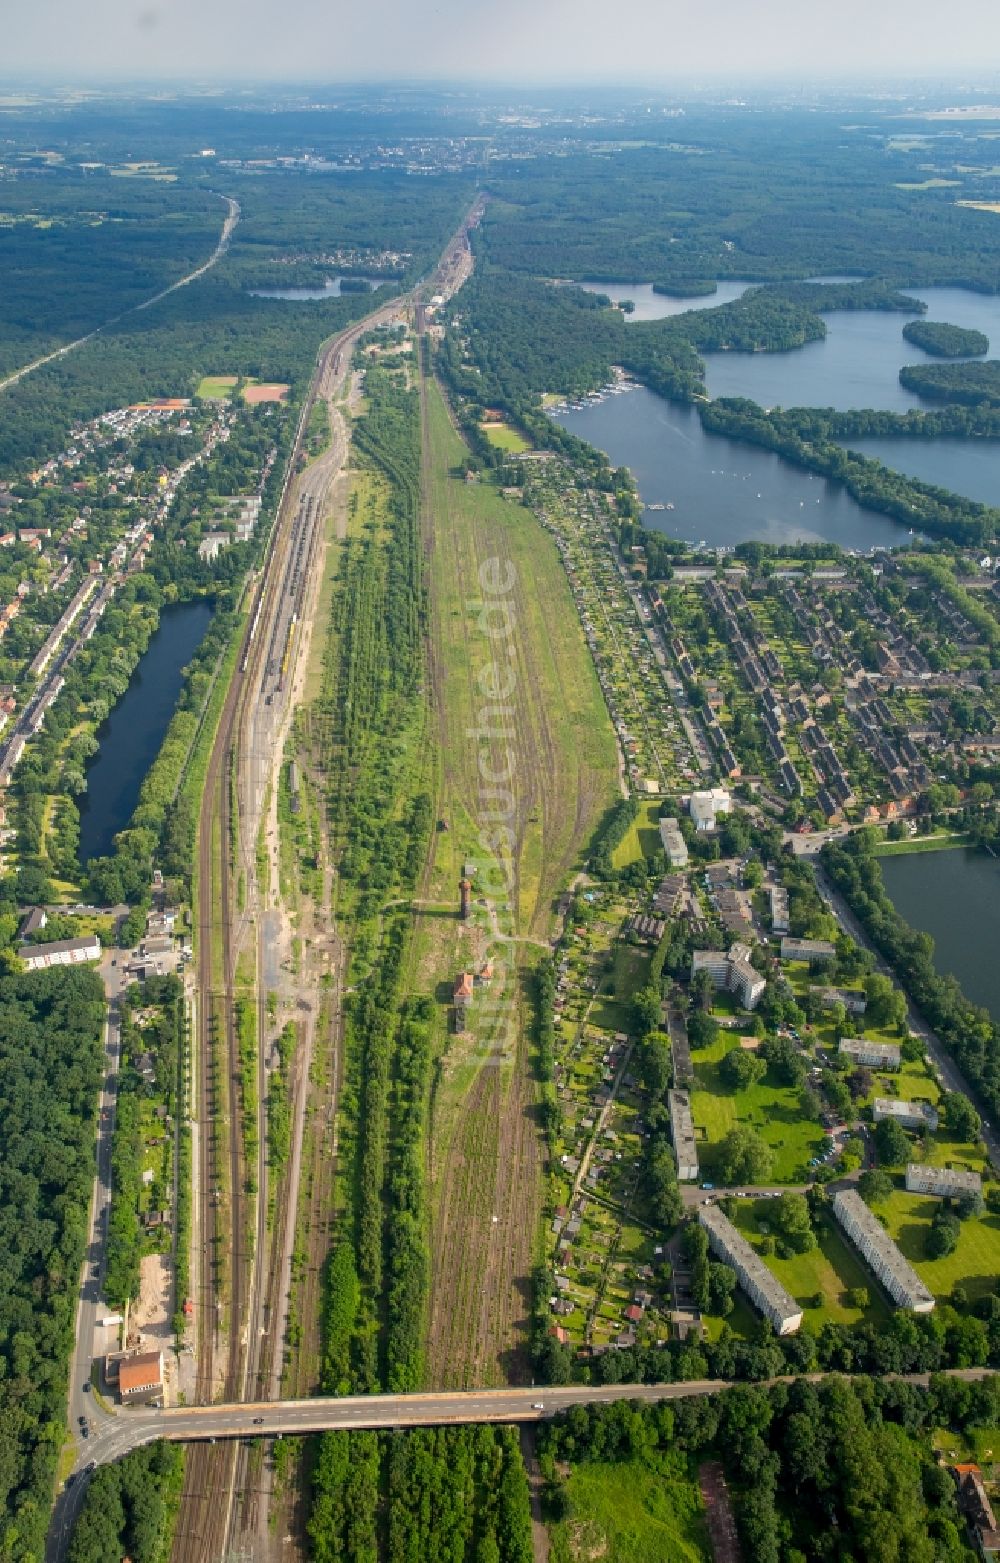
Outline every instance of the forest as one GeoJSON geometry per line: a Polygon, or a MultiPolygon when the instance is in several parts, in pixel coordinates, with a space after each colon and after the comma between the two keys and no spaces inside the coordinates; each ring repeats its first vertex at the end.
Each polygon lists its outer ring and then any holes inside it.
{"type": "Polygon", "coordinates": [[[184,1456],[182,1447],[162,1441],[132,1451],[118,1463],[99,1467],[89,1484],[82,1509],[74,1527],[68,1553],[69,1563],[117,1563],[126,1556],[134,1563],[166,1563],[183,1480],[184,1456]]]}
{"type": "Polygon", "coordinates": [[[4,1553],[12,1558],[41,1557],[57,1459],[64,1435],[68,1363],[73,1341],[78,1282],[86,1240],[86,1219],[94,1177],[95,1110],[102,1071],[103,988],[98,973],[86,968],[61,968],[0,978],[0,1510],[4,1517],[4,1553]]]}
{"type": "Polygon", "coordinates": [[[983,355],[989,350],[989,338],[983,333],[976,330],[963,328],[947,323],[922,320],[908,323],[903,327],[903,337],[926,352],[940,358],[959,358],[983,355]]]}
{"type": "Polygon", "coordinates": [[[963,1563],[969,1554],[951,1475],[936,1459],[931,1437],[943,1427],[952,1434],[945,1442],[961,1446],[994,1428],[1000,1411],[995,1380],[973,1384],[933,1379],[929,1388],[889,1381],[832,1378],[816,1385],[801,1380],[768,1388],[735,1388],[712,1398],[654,1405],[626,1402],[573,1408],[541,1426],[537,1439],[549,1517],[574,1521],[572,1472],[583,1465],[601,1469],[625,1464],[639,1475],[660,1470],[693,1479],[702,1460],[720,1460],[728,1480],[745,1556],[755,1563],[814,1563],[834,1559],[906,1559],[910,1563],[963,1563]]]}
{"type": "Polygon", "coordinates": [[[955,203],[963,189],[978,194],[977,174],[988,154],[972,138],[942,153],[956,187],[923,188],[926,175],[918,171],[927,148],[893,145],[882,119],[862,107],[855,112],[856,133],[847,135],[836,112],[710,110],[694,105],[678,120],[656,128],[643,115],[640,145],[617,146],[601,155],[569,146],[558,161],[543,157],[494,165],[490,172],[491,203],[476,247],[485,259],[509,269],[541,276],[614,282],[707,283],[725,277],[777,282],[831,273],[888,278],[896,287],[948,282],[997,291],[1000,239],[990,214],[955,203]]]}
{"type": "Polygon", "coordinates": [[[899,372],[899,382],[906,389],[926,399],[960,403],[969,406],[1000,406],[1000,360],[992,360],[903,366],[899,372]]]}

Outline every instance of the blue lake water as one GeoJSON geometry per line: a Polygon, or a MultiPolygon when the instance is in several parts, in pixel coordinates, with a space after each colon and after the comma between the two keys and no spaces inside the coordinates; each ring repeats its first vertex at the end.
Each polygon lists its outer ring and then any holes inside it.
{"type": "Polygon", "coordinates": [[[812,475],[755,446],[705,431],[694,408],[669,402],[642,387],[552,415],[572,433],[604,450],[613,464],[627,466],[635,476],[645,507],[644,524],[695,544],[701,541],[712,547],[732,547],[741,540],[756,539],[778,544],[828,540],[850,550],[898,547],[908,541],[908,531],[881,515],[866,510],[836,485],[812,475]],[[649,511],[651,504],[673,505],[670,511],[649,511]]]}
{"type": "Polygon", "coordinates": [[[652,284],[622,284],[584,281],[578,285],[586,291],[597,294],[605,294],[616,303],[630,301],[635,308],[625,316],[627,322],[649,321],[678,315],[693,309],[717,307],[740,297],[753,284],[741,279],[719,279],[715,293],[707,296],[672,297],[654,292],[652,284]]]}
{"type": "Polygon", "coordinates": [[[885,887],[898,912],[914,927],[931,935],[935,942],[934,962],[939,972],[955,975],[969,999],[989,1009],[994,1018],[1000,1022],[1000,967],[996,959],[1000,898],[1000,859],[962,848],[936,853],[890,856],[879,859],[885,887]]]}
{"type": "MultiPolygon", "coordinates": [[[[843,311],[826,314],[827,338],[783,353],[714,353],[706,355],[706,384],[712,397],[749,397],[764,407],[827,406],[838,409],[873,408],[900,412],[929,405],[900,386],[897,376],[902,365],[934,361],[902,336],[902,328],[911,317],[896,311],[843,311]]],[[[926,318],[980,330],[989,338],[991,355],[1000,356],[1000,297],[982,295],[963,288],[904,289],[928,305],[926,318]]]]}
{"type": "Polygon", "coordinates": [[[204,637],[213,614],[212,604],[200,599],[193,602],[168,606],[161,613],[160,623],[137,666],[127,690],[97,734],[101,745],[87,768],[88,791],[80,800],[80,862],[112,852],[114,835],[126,827],[138,801],[141,784],[160,747],[175,708],[183,680],[183,672],[204,637]]]}

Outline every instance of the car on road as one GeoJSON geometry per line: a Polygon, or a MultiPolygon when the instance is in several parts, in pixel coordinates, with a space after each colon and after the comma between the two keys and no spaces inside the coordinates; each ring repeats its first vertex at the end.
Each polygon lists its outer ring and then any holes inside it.
{"type": "Polygon", "coordinates": [[[80,1429],[81,1437],[84,1439],[88,1439],[90,1434],[89,1426],[84,1422],[83,1422],[80,1429]]]}
{"type": "Polygon", "coordinates": [[[540,1411],[544,1409],[544,1403],[540,1402],[532,1403],[532,1409],[540,1411]]]}
{"type": "Polygon", "coordinates": [[[264,1417],[255,1417],[253,1420],[254,1425],[263,1425],[264,1417]]]}
{"type": "Polygon", "coordinates": [[[714,1184],[710,1182],[703,1182],[701,1186],[702,1190],[714,1190],[714,1184]]]}
{"type": "Polygon", "coordinates": [[[89,1393],[91,1390],[91,1382],[88,1380],[83,1383],[82,1388],[83,1393],[89,1393]]]}

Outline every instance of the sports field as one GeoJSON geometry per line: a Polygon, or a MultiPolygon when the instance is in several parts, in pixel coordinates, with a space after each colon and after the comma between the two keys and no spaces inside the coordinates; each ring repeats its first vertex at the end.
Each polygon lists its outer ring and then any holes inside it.
{"type": "Polygon", "coordinates": [[[499,449],[515,453],[522,452],[531,448],[529,442],[516,430],[506,423],[487,422],[480,425],[482,431],[492,445],[499,449]]]}

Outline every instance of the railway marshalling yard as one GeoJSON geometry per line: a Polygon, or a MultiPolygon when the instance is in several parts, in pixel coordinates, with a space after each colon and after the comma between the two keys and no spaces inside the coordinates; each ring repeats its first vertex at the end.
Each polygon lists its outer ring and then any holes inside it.
{"type": "MultiPolygon", "coordinates": [[[[937,761],[966,747],[954,720],[955,701],[992,713],[992,689],[979,679],[992,650],[994,605],[923,570],[765,576],[694,571],[650,587],[640,550],[620,553],[613,504],[564,459],[529,450],[519,435],[492,440],[510,455],[499,484],[471,468],[453,407],[425,354],[425,305],[394,302],[325,346],[299,431],[303,443],[314,401],[325,407],[330,434],[316,459],[294,463],[264,567],[255,585],[203,792],[197,896],[194,1191],[197,1400],[267,1400],[335,1391],[323,1329],[325,1275],[360,1226],[356,1183],[377,1167],[378,1243],[392,1241],[382,1202],[416,1140],[427,1263],[419,1347],[394,1388],[468,1389],[529,1382],[531,1328],[606,1375],[617,1355],[677,1336],[755,1338],[756,1318],[741,1295],[699,1300],[669,1201],[667,1088],[689,1025],[690,1105],[701,1173],[682,1194],[689,1214],[724,1181],[740,1185],[727,1207],[737,1228],[807,1313],[806,1330],[887,1317],[890,1302],[825,1209],[814,1215],[815,1241],[799,1252],[784,1238],[781,1194],[828,1182],[850,1187],[874,1160],[874,1098],[938,1103],[941,1083],[924,1047],[912,1045],[900,1070],[847,1079],[838,1045],[846,1029],[826,990],[864,999],[872,964],[841,940],[827,967],[782,956],[772,893],[787,890],[797,931],[825,940],[839,934],[832,917],[781,853],[783,827],[908,818],[937,761]],[[416,548],[406,570],[419,637],[418,671],[401,695],[372,672],[386,644],[365,638],[364,611],[380,615],[398,582],[393,548],[406,476],[377,462],[369,417],[379,374],[411,416],[419,471],[416,548]],[[388,1000],[427,1026],[430,1067],[423,1085],[386,1077],[380,1129],[363,1120],[370,1041],[351,1032],[360,996],[377,987],[387,948],[399,953],[399,979],[388,1000]],[[686,824],[690,860],[669,873],[658,818],[703,784],[724,780],[745,805],[700,841],[686,824]],[[753,951],[769,1000],[753,1014],[728,991],[689,987],[693,950],[724,951],[734,939],[753,951]],[[355,808],[369,798],[385,840],[426,815],[419,860],[384,879],[351,866],[372,845],[355,808]],[[378,731],[379,754],[351,752],[362,674],[373,678],[379,719],[400,699],[397,726],[378,731]],[[608,849],[614,874],[586,873],[587,853],[625,797],[638,801],[608,849]],[[764,1149],[747,1178],[727,1172],[730,1135],[747,1130],[764,1149]],[[288,1142],[277,1159],[268,1118],[276,1069],[289,1119],[288,1142]],[[540,1267],[552,1290],[532,1319],[528,1277],[540,1267]],[[762,1066],[738,1083],[725,1060],[742,1051],[762,1066]]],[[[301,1475],[258,1449],[201,1443],[189,1456],[174,1555],[184,1559],[268,1547],[269,1518],[302,1545],[301,1475]]],[[[906,1192],[898,1159],[879,1207],[889,1230],[940,1301],[976,1298],[1000,1263],[1000,1229],[991,1203],[968,1218],[950,1256],[928,1257],[934,1200],[906,1192]]],[[[943,1122],[907,1145],[915,1161],[991,1176],[985,1152],[943,1122]]],[[[355,1343],[392,1323],[377,1259],[377,1286],[360,1261],[355,1343]]],[[[849,1034],[906,1046],[905,1026],[880,1020],[873,1004],[849,1034]]],[[[470,266],[464,232],[450,245],[437,291],[458,287],[470,266]]],[[[201,394],[229,394],[219,376],[201,394]]]]}

